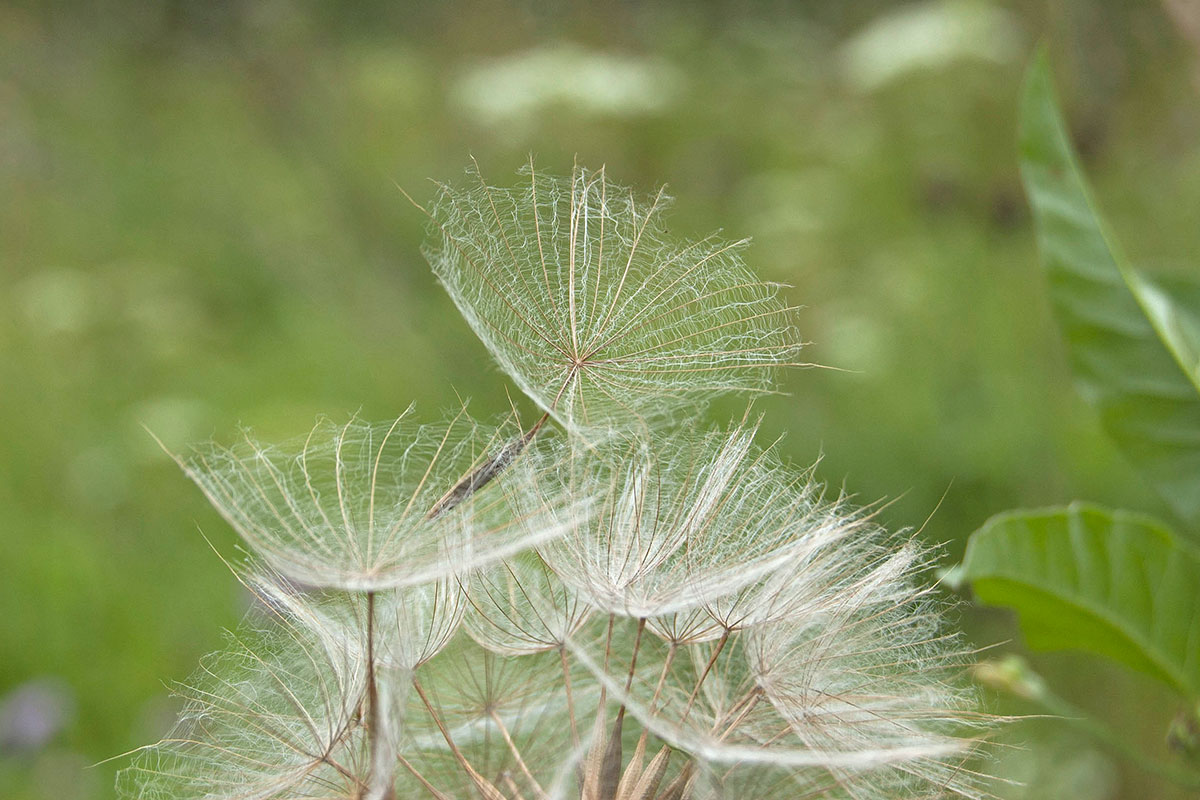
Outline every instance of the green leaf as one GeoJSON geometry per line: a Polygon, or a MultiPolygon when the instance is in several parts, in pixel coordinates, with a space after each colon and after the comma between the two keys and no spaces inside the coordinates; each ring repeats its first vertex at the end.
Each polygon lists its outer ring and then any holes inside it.
{"type": "Polygon", "coordinates": [[[1200,387],[1200,284],[1187,280],[1163,278],[1153,279],[1140,274],[1137,294],[1147,316],[1187,377],[1195,386],[1200,387]]]}
{"type": "Polygon", "coordinates": [[[971,582],[976,596],[987,604],[1008,606],[1017,610],[1028,646],[1037,649],[1076,649],[1104,656],[1163,681],[1190,697],[1200,697],[1200,555],[1178,540],[1167,527],[1149,517],[1076,503],[1066,508],[1008,512],[994,517],[971,536],[962,567],[962,576],[971,582]]]}
{"type": "Polygon", "coordinates": [[[1076,381],[1086,399],[1098,409],[1104,428],[1133,463],[1149,478],[1173,509],[1185,520],[1200,521],[1200,290],[1194,285],[1154,282],[1129,267],[1108,235],[1073,154],[1054,95],[1045,53],[1039,54],[1027,76],[1022,103],[1021,170],[1038,229],[1039,244],[1049,281],[1051,302],[1067,341],[1076,381]]]}

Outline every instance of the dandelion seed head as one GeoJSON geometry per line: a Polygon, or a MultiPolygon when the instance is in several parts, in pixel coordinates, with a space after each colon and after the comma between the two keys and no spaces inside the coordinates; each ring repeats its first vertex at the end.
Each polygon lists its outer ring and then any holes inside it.
{"type": "Polygon", "coordinates": [[[131,767],[121,772],[117,787],[119,796],[151,800],[206,798],[213,800],[258,800],[262,798],[355,798],[360,784],[353,776],[365,765],[364,741],[355,719],[365,680],[363,662],[352,654],[327,648],[325,640],[307,623],[287,614],[274,614],[269,630],[249,626],[230,638],[229,649],[206,658],[194,677],[176,688],[186,705],[175,728],[160,742],[139,752],[131,767]]]}
{"type": "Polygon", "coordinates": [[[587,620],[594,609],[561,581],[537,553],[528,553],[473,575],[468,595],[470,608],[466,616],[466,630],[475,641],[490,652],[514,656],[560,648],[587,620]]]}
{"type": "Polygon", "coordinates": [[[571,527],[568,533],[539,548],[550,567],[567,584],[602,611],[638,618],[656,618],[655,632],[660,618],[717,602],[766,579],[801,554],[839,537],[854,521],[822,502],[820,489],[804,474],[781,480],[788,472],[770,450],[757,450],[753,444],[755,425],[739,425],[726,432],[683,429],[659,440],[613,439],[602,446],[571,453],[567,486],[600,497],[588,518],[571,527]]]}
{"type": "Polygon", "coordinates": [[[464,316],[512,379],[547,413],[535,425],[476,423],[464,411],[439,424],[417,424],[409,411],[385,425],[321,422],[304,441],[277,447],[254,442],[200,448],[180,463],[251,548],[238,574],[260,601],[246,629],[180,690],[188,704],[174,733],[140,753],[119,781],[126,797],[210,800],[457,798],[496,800],[679,800],[989,796],[974,764],[987,723],[961,678],[969,658],[925,578],[933,554],[913,539],[886,533],[871,517],[756,442],[755,422],[706,431],[694,419],[706,400],[719,392],[769,392],[773,368],[793,361],[800,344],[776,288],[755,279],[741,261],[742,242],[671,243],[661,223],[666,195],[642,198],[581,167],[562,180],[529,168],[522,188],[492,189],[475,172],[466,188],[443,187],[429,215],[435,233],[427,257],[464,316]]]}
{"type": "Polygon", "coordinates": [[[517,459],[492,486],[465,498],[468,502],[448,513],[434,513],[447,507],[448,490],[461,486],[522,430],[513,419],[495,427],[478,424],[463,411],[442,424],[415,423],[411,408],[393,422],[372,425],[355,419],[341,425],[323,419],[304,440],[281,446],[262,445],[245,435],[239,445],[198,447],[181,465],[258,556],[288,578],[308,585],[362,591],[375,591],[435,582],[520,551],[557,533],[555,524],[540,516],[571,512],[548,507],[552,500],[539,490],[536,470],[517,459]],[[520,516],[509,513],[514,500],[523,506],[520,516]]]}
{"type": "Polygon", "coordinates": [[[575,434],[644,425],[685,408],[689,413],[721,392],[771,392],[774,367],[794,362],[801,345],[792,320],[794,310],[780,300],[777,287],[754,278],[741,259],[746,241],[726,242],[715,236],[680,245],[668,238],[661,219],[671,200],[662,191],[647,199],[608,181],[605,171],[576,167],[569,179],[537,172],[530,164],[524,187],[490,187],[475,168],[464,187],[442,185],[430,213],[432,237],[425,254],[462,314],[514,382],[542,408],[575,434]]]}

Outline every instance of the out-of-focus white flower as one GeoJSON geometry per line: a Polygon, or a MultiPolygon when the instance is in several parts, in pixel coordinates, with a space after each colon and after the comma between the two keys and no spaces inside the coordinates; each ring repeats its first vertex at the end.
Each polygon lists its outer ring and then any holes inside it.
{"type": "Polygon", "coordinates": [[[452,88],[452,96],[463,109],[487,125],[520,121],[546,109],[563,107],[584,115],[634,116],[661,112],[668,108],[681,86],[682,78],[673,67],[656,59],[588,50],[571,44],[559,44],[551,47],[539,47],[482,62],[463,74],[452,88]]]}
{"type": "Polygon", "coordinates": [[[840,54],[846,76],[855,87],[865,91],[876,89],[917,70],[945,67],[966,60],[1004,63],[1020,55],[1023,34],[1011,12],[981,0],[927,0],[923,2],[902,6],[879,17],[843,45],[840,54]]]}

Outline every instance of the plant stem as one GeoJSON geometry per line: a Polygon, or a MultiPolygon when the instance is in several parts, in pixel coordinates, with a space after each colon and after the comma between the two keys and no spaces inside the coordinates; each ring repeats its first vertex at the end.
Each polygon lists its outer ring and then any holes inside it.
{"type": "MultiPolygon", "coordinates": [[[[649,706],[649,713],[653,714],[656,712],[663,688],[677,651],[677,645],[673,640],[668,647],[668,651],[649,706]]],[[[637,746],[640,748],[644,747],[648,738],[649,730],[643,727],[637,746]]]]}
{"type": "Polygon", "coordinates": [[[626,680],[625,691],[627,696],[631,688],[635,672],[643,632],[646,625],[646,619],[643,617],[638,620],[635,639],[629,669],[626,680]]]}
{"type": "Polygon", "coordinates": [[[374,644],[374,624],[375,592],[367,591],[367,688],[367,723],[368,751],[372,753],[379,733],[378,691],[375,671],[374,644]]]}
{"type": "MultiPolygon", "coordinates": [[[[615,619],[615,614],[609,614],[607,628],[603,666],[603,671],[606,676],[608,673],[612,648],[612,641],[615,619]]],[[[597,712],[597,717],[604,717],[604,712],[605,704],[607,700],[607,685],[602,682],[600,688],[597,712]]]]}
{"type": "Polygon", "coordinates": [[[398,754],[397,758],[400,764],[404,767],[438,800],[452,800],[454,799],[442,792],[432,785],[402,754],[398,754]]]}
{"type": "Polygon", "coordinates": [[[379,696],[374,645],[375,591],[367,591],[367,707],[366,711],[367,733],[367,751],[369,755],[368,773],[370,781],[367,797],[393,799],[391,752],[384,751],[382,739],[382,718],[379,706],[379,696]],[[379,794],[381,785],[388,787],[379,794]]]}
{"type": "Polygon", "coordinates": [[[443,721],[434,709],[417,678],[414,676],[412,682],[414,688],[456,760],[471,779],[482,796],[487,800],[504,800],[498,789],[471,765],[451,736],[443,721]]]}
{"type": "MultiPolygon", "coordinates": [[[[761,690],[755,688],[748,693],[735,704],[725,718],[733,717],[719,737],[717,741],[723,741],[735,730],[757,705],[762,696],[761,690]],[[734,711],[738,711],[737,716],[733,718],[734,711]]],[[[721,721],[718,721],[711,732],[716,733],[720,727],[721,721]]]]}
{"type": "Polygon", "coordinates": [[[703,683],[715,664],[719,656],[729,639],[730,635],[730,630],[726,629],[719,640],[704,670],[700,676],[693,690],[690,695],[682,718],[681,723],[686,721],[701,689],[703,683]]]}
{"type": "Polygon", "coordinates": [[[566,650],[565,645],[560,645],[559,650],[560,659],[563,673],[567,706],[572,737],[573,746],[578,748],[580,741],[578,731],[569,665],[567,659],[566,650]]]}
{"type": "Polygon", "coordinates": [[[496,711],[492,710],[489,716],[497,726],[509,749],[512,754],[517,765],[534,790],[539,800],[547,800],[549,796],[536,779],[528,767],[502,719],[496,711]]]}

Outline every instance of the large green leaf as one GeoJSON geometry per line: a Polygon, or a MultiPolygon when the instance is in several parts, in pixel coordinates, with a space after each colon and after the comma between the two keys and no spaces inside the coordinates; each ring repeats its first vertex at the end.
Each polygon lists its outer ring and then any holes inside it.
{"type": "Polygon", "coordinates": [[[1053,308],[1068,342],[1075,377],[1085,397],[1097,408],[1106,431],[1183,519],[1200,522],[1200,292],[1195,285],[1154,283],[1128,266],[1107,234],[1072,151],[1053,92],[1045,53],[1038,56],[1027,78],[1022,102],[1021,170],[1037,224],[1040,248],[1048,277],[1053,308]]]}
{"type": "Polygon", "coordinates": [[[994,517],[971,536],[960,575],[971,582],[976,596],[987,604],[1009,606],[1017,610],[1028,646],[1037,649],[1077,649],[1105,656],[1167,683],[1189,697],[1200,697],[1200,556],[1157,521],[1144,516],[1075,503],[1066,508],[1008,512],[994,517]]]}
{"type": "Polygon", "coordinates": [[[1137,295],[1147,316],[1187,377],[1193,384],[1200,388],[1200,285],[1193,281],[1163,278],[1153,280],[1140,274],[1137,295]]]}

